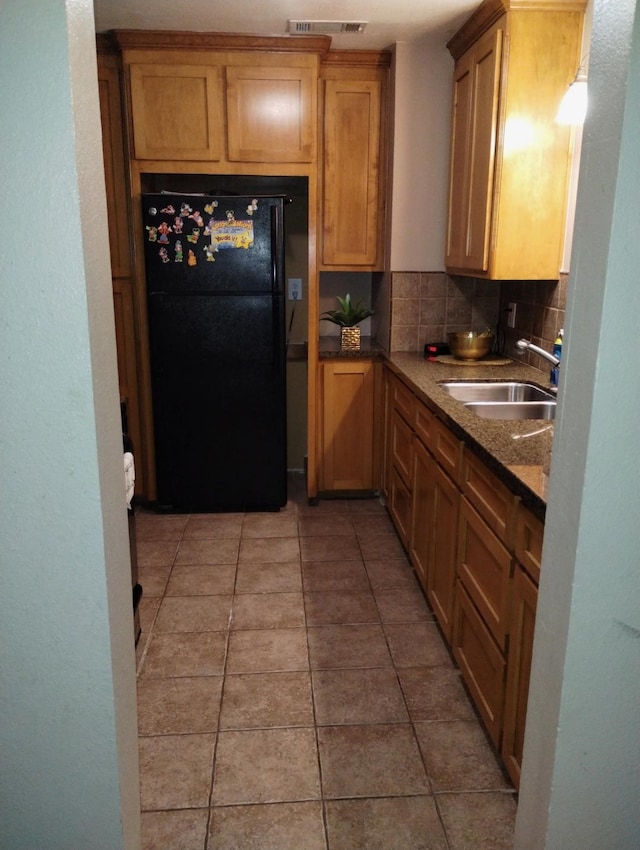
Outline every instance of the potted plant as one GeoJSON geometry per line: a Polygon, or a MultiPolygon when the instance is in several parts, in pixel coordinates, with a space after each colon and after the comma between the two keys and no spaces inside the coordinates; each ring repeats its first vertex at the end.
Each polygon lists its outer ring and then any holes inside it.
{"type": "Polygon", "coordinates": [[[331,322],[341,327],[341,347],[345,349],[360,350],[360,328],[356,326],[365,319],[373,314],[373,310],[362,306],[362,300],[353,304],[349,293],[343,298],[336,296],[341,309],[337,310],[329,310],[322,314],[321,320],[331,322]]]}

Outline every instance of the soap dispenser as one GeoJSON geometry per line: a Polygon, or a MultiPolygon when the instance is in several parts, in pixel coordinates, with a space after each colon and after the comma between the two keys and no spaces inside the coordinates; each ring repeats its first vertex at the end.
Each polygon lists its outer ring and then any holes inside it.
{"type": "MultiPolygon", "coordinates": [[[[562,351],[564,329],[560,329],[554,343],[552,354],[559,360],[561,359],[562,351]]],[[[558,386],[559,372],[559,365],[555,365],[550,372],[550,382],[551,386],[556,387],[558,386]]]]}

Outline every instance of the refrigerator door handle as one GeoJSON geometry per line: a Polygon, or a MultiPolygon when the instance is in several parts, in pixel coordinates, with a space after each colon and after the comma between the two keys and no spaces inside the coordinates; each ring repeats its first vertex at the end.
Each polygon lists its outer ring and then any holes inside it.
{"type": "Polygon", "coordinates": [[[280,263],[279,248],[281,235],[280,230],[281,226],[280,209],[277,205],[273,205],[270,210],[271,218],[271,257],[272,291],[273,351],[273,370],[275,375],[281,374],[283,367],[283,347],[281,343],[283,331],[281,314],[282,308],[282,298],[276,296],[281,296],[282,290],[280,283],[280,263]]]}
{"type": "Polygon", "coordinates": [[[280,237],[280,229],[281,225],[280,221],[279,210],[277,206],[273,205],[270,210],[271,218],[271,263],[272,285],[272,294],[278,294],[280,290],[279,287],[279,261],[280,261],[278,249],[280,237]]]}

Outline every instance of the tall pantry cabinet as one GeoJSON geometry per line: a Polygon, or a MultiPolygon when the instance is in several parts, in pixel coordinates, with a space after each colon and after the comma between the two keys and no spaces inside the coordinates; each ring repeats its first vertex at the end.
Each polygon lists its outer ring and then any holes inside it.
{"type": "Polygon", "coordinates": [[[556,123],[555,118],[561,98],[576,74],[580,59],[584,0],[486,0],[447,45],[455,61],[446,260],[447,272],[491,279],[557,279],[561,263],[572,150],[571,129],[556,123]]]}

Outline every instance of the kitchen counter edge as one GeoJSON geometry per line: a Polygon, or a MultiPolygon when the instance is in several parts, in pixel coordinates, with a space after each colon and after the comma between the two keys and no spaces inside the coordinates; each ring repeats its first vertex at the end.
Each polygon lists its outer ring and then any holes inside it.
{"type": "Polygon", "coordinates": [[[540,420],[503,421],[480,418],[450,396],[439,386],[441,382],[454,380],[467,381],[526,381],[547,389],[549,385],[546,373],[515,361],[501,366],[477,365],[469,366],[426,360],[421,354],[408,352],[392,352],[385,355],[385,363],[399,379],[484,462],[513,493],[520,497],[522,503],[543,521],[545,517],[549,470],[554,428],[552,421],[540,420]]]}

